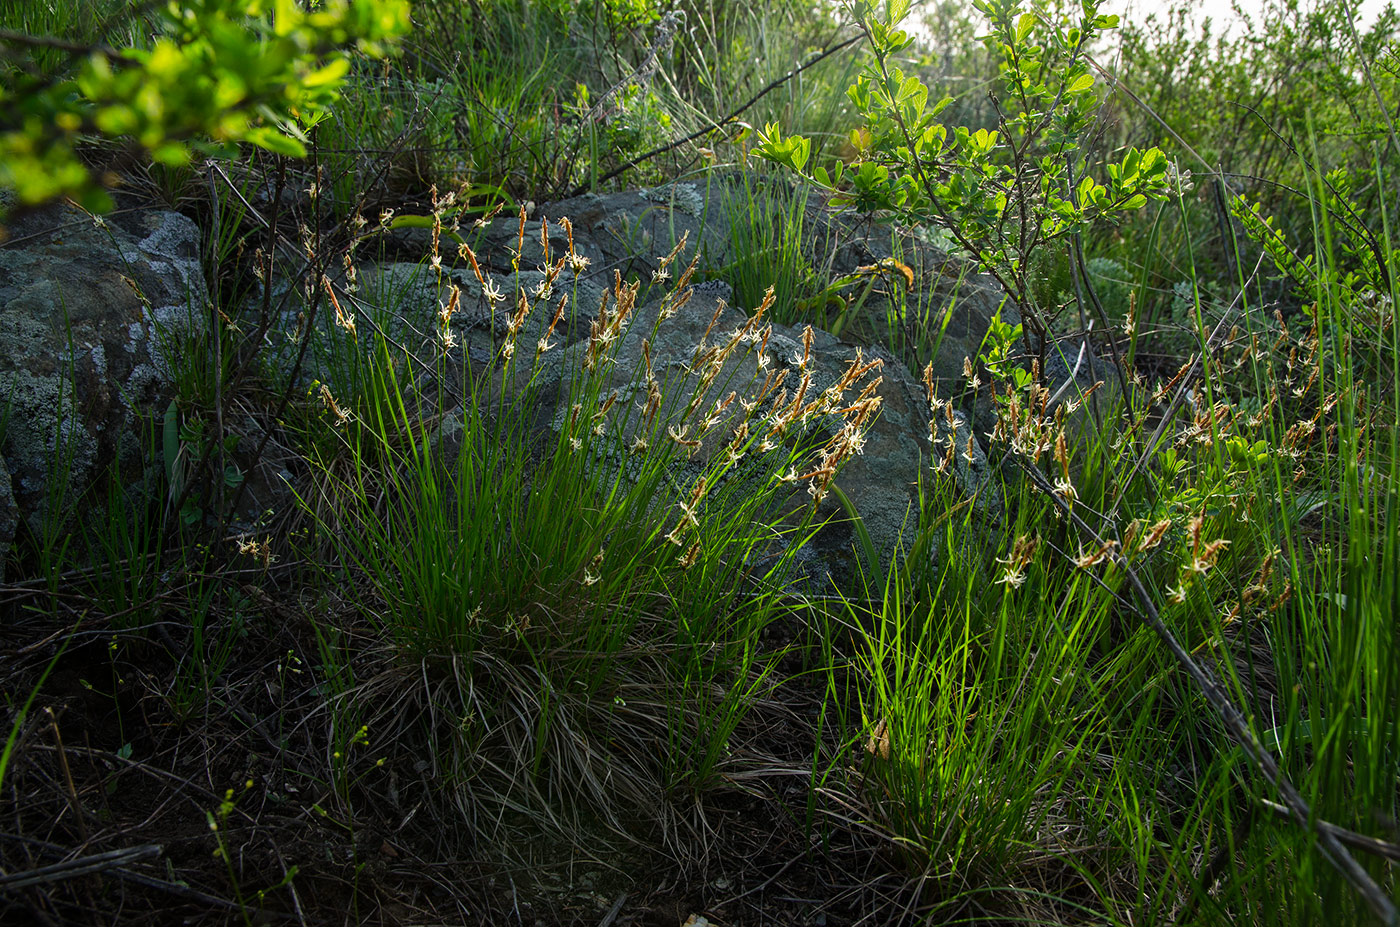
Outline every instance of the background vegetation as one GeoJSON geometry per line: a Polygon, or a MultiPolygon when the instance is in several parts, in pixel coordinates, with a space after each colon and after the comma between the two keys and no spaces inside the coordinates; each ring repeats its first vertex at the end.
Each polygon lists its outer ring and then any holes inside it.
{"type": "MultiPolygon", "coordinates": [[[[96,179],[118,174],[117,208],[158,202],[217,230],[203,256],[222,325],[190,339],[157,458],[177,491],[149,505],[114,487],[75,532],[60,519],[21,538],[4,586],[6,745],[0,759],[0,889],[7,912],[104,922],[176,906],[188,918],[459,922],[682,920],[692,911],[735,922],[1339,924],[1394,919],[1400,851],[1400,587],[1400,362],[1395,335],[1396,15],[1359,26],[1346,5],[1278,0],[1229,35],[1192,27],[1185,14],[1115,25],[1076,5],[932,4],[911,11],[927,27],[897,37],[898,5],[622,0],[417,0],[405,25],[330,3],[299,33],[297,4],[207,4],[239,26],[238,49],[282,48],[282,70],[249,77],[220,52],[214,18],[187,27],[148,4],[23,1],[0,12],[0,180],[34,201],[65,191],[101,207],[96,179]],[[541,446],[533,426],[548,359],[514,324],[495,348],[518,392],[436,371],[439,403],[417,404],[415,368],[384,335],[410,289],[374,294],[385,317],[346,318],[325,273],[382,247],[377,219],[391,209],[432,229],[422,271],[443,304],[462,296],[434,268],[450,232],[554,198],[741,171],[723,204],[740,257],[723,272],[743,307],[883,341],[916,370],[938,350],[940,306],[886,320],[826,299],[843,286],[799,247],[808,184],[821,185],[982,263],[1033,313],[994,329],[969,375],[996,387],[999,517],[981,515],[930,459],[912,549],[887,571],[871,556],[850,588],[811,591],[794,584],[793,550],[815,526],[812,507],[771,518],[798,472],[819,496],[852,446],[811,447],[793,423],[837,407],[774,410],[771,448],[730,422],[733,454],[678,485],[666,424],[704,431],[715,383],[646,379],[660,398],[603,429],[601,361],[562,384],[579,411],[541,446]],[[1087,341],[1120,369],[1078,415],[1044,414],[1051,347],[1087,341]],[[150,101],[180,98],[149,55],[98,81],[126,47],[178,51],[184,91],[243,92],[248,118],[214,126],[150,101]],[[241,475],[275,452],[294,475],[298,502],[252,525],[234,523],[241,475]],[[260,224],[218,185],[268,188],[277,207],[260,224]],[[270,324],[279,277],[291,310],[310,322],[285,334],[270,324]],[[295,370],[309,351],[327,373],[309,392],[295,370]],[[233,406],[260,425],[246,434],[221,431],[233,406]],[[639,460],[631,476],[592,462],[611,453],[639,460]]],[[[648,297],[674,299],[692,279],[681,253],[663,280],[618,280],[585,350],[603,359],[648,297]]],[[[477,292],[547,315],[551,304],[522,274],[492,280],[473,259],[477,292]]],[[[584,266],[568,252],[546,259],[551,288],[573,292],[584,266]]],[[[933,415],[972,401],[973,386],[929,398],[933,415]]]]}

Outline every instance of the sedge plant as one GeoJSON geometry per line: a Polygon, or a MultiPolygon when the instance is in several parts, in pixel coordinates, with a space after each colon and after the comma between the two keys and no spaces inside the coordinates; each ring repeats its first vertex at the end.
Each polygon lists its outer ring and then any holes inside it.
{"type": "MultiPolygon", "coordinates": [[[[639,284],[615,276],[585,335],[568,345],[568,312],[587,262],[573,251],[551,256],[544,230],[545,271],[533,286],[495,280],[467,246],[460,247],[484,299],[501,304],[503,330],[491,367],[463,377],[450,431],[406,393],[391,345],[379,338],[367,356],[366,396],[334,398],[344,450],[323,461],[319,494],[335,504],[306,502],[343,571],[332,575],[357,589],[358,612],[426,676],[434,760],[475,809],[505,805],[559,823],[597,814],[612,829],[671,789],[704,787],[726,763],[728,740],[763,687],[772,665],[758,646],[759,631],[775,617],[791,559],[842,462],[855,452],[879,402],[864,384],[879,363],[857,362],[830,389],[815,389],[808,366],[812,339],[796,375],[773,370],[766,351],[771,290],[748,319],[717,306],[704,342],[679,366],[654,355],[658,327],[687,306],[694,264],[678,271],[675,286],[656,303],[638,306],[639,284]],[[623,344],[638,348],[636,370],[617,369],[623,344]],[[813,439],[809,423],[835,418],[827,440],[813,439]]],[[[443,364],[457,336],[453,321],[464,291],[444,278],[439,314],[443,364]]],[[[678,245],[653,282],[664,282],[680,254],[678,245]]]]}

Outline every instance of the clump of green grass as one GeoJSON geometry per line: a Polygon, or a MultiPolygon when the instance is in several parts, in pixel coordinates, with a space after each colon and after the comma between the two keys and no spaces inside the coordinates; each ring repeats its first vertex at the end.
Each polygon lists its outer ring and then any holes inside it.
{"type": "Polygon", "coordinates": [[[813,264],[804,235],[812,237],[806,214],[811,190],[803,184],[789,184],[785,178],[743,173],[736,183],[720,181],[715,191],[722,199],[723,215],[729,234],[728,263],[715,273],[731,285],[737,305],[757,306],[770,286],[774,292],[772,318],[780,324],[802,324],[799,304],[824,288],[827,282],[813,264]]]}
{"type": "MultiPolygon", "coordinates": [[[[333,555],[327,579],[356,592],[357,611],[428,681],[423,695],[436,722],[427,733],[437,762],[476,807],[530,808],[548,820],[586,810],[622,831],[632,810],[654,806],[675,789],[703,789],[725,768],[729,738],[771,679],[774,655],[761,652],[758,634],[781,614],[780,600],[797,543],[772,551],[777,538],[809,530],[815,504],[788,505],[793,482],[807,482],[820,497],[875,408],[868,398],[844,408],[840,399],[871,367],[853,367],[836,391],[811,397],[779,376],[728,385],[739,366],[760,370],[771,290],[752,318],[692,361],[689,378],[660,379],[644,347],[642,368],[632,372],[643,400],[605,386],[638,308],[639,285],[617,277],[588,334],[564,361],[564,397],[553,430],[536,431],[548,354],[562,349],[565,308],[582,263],[572,251],[549,261],[544,287],[517,291],[493,372],[462,378],[452,441],[407,396],[389,343],[378,339],[367,359],[364,396],[331,398],[344,413],[340,459],[323,458],[318,493],[335,504],[307,502],[333,555]],[[840,437],[814,453],[801,443],[801,422],[837,410],[849,420],[840,437]],[[522,338],[531,312],[551,319],[535,344],[522,338]],[[688,459],[703,444],[714,451],[692,465],[688,459]]],[[[688,300],[694,264],[684,269],[654,317],[658,326],[688,300]]],[[[472,255],[482,289],[506,302],[504,285],[487,277],[472,255]]],[[[443,294],[444,338],[459,294],[453,286],[443,294]]]]}
{"type": "Polygon", "coordinates": [[[860,597],[849,596],[828,657],[830,712],[839,719],[845,751],[823,775],[824,788],[889,836],[905,868],[925,881],[929,905],[979,908],[990,918],[1033,902],[1046,920],[1067,918],[1088,891],[1098,916],[1116,923],[1326,923],[1339,916],[1361,923],[1397,895],[1390,846],[1400,793],[1400,748],[1389,720],[1397,711],[1396,627],[1391,608],[1400,544],[1394,520],[1398,442],[1393,399],[1400,357],[1373,315],[1383,293],[1359,293],[1356,278],[1330,272],[1323,203],[1307,314],[1289,319],[1259,309],[1256,293],[1245,291],[1227,316],[1205,325],[1197,308],[1197,362],[1126,400],[1046,407],[1050,390],[1038,383],[999,386],[998,425],[992,437],[1029,475],[1007,485],[1007,520],[984,536],[954,498],[936,490],[926,501],[913,553],[860,597]],[[1096,417],[1101,424],[1078,443],[1066,440],[1072,415],[1096,417]],[[1360,865],[1342,879],[1337,844],[1318,845],[1339,834],[1360,865]],[[1230,726],[1221,698],[1240,709],[1248,731],[1230,726]],[[1194,669],[1168,653],[1170,634],[1194,669]]]}

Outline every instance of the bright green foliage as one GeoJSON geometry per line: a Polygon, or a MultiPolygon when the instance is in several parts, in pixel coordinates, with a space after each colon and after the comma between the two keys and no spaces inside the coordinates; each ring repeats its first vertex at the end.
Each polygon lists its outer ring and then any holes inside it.
{"type": "Polygon", "coordinates": [[[1369,305],[1390,291],[1392,270],[1400,253],[1385,244],[1367,226],[1364,207],[1355,199],[1353,174],[1346,169],[1341,168],[1310,178],[1316,205],[1329,217],[1330,261],[1322,248],[1319,252],[1295,251],[1259,203],[1238,196],[1231,201],[1232,212],[1249,237],[1260,243],[1277,269],[1291,280],[1306,297],[1315,293],[1318,287],[1343,289],[1347,305],[1369,305]]]}
{"type": "Polygon", "coordinates": [[[656,0],[535,0],[527,5],[516,0],[486,0],[477,4],[484,15],[499,19],[510,17],[523,18],[530,15],[552,18],[562,23],[572,20],[602,16],[609,22],[617,26],[634,28],[655,22],[661,16],[660,3],[656,0]]]}
{"type": "MultiPolygon", "coordinates": [[[[249,142],[276,153],[302,157],[304,133],[335,99],[350,65],[346,49],[353,45],[366,55],[381,56],[409,27],[408,0],[325,0],[308,11],[293,0],[195,0],[159,8],[159,33],[147,48],[93,48],[73,75],[10,71],[0,84],[0,185],[15,188],[21,203],[36,203],[69,194],[90,207],[105,208],[110,202],[74,150],[81,136],[130,137],[159,163],[176,166],[188,163],[192,150],[226,151],[232,143],[249,142]]],[[[45,40],[11,35],[6,44],[39,47],[45,40]]]]}
{"type": "Polygon", "coordinates": [[[1136,144],[1188,145],[1182,155],[1199,155],[1202,167],[1221,169],[1264,201],[1265,210],[1278,213],[1288,203],[1282,226],[1292,234],[1311,228],[1311,217],[1292,194],[1304,184],[1297,152],[1306,149],[1309,132],[1316,133],[1320,154],[1327,163],[1347,167],[1364,180],[1358,187],[1359,198],[1368,206],[1376,196],[1365,181],[1371,172],[1373,143],[1389,144],[1388,114],[1396,113],[1398,60],[1393,52],[1400,16],[1382,11],[1365,21],[1361,16],[1362,4],[1269,0],[1253,15],[1234,19],[1228,32],[1200,19],[1213,9],[1197,0],[1173,5],[1172,11],[1125,24],[1115,56],[1115,78],[1147,104],[1117,106],[1109,145],[1136,144]]]}
{"type": "MultiPolygon", "coordinates": [[[[1041,246],[1136,209],[1167,194],[1170,164],[1161,150],[1129,148],[1121,162],[1107,165],[1107,182],[1099,182],[1078,171],[1079,152],[1100,104],[1084,52],[1100,33],[1117,25],[1117,17],[1098,15],[1093,3],[1085,4],[1077,24],[1050,15],[1040,5],[1025,13],[1014,0],[988,0],[974,5],[991,21],[992,32],[982,39],[998,60],[1001,86],[996,129],[944,126],[937,117],[953,98],[931,101],[927,85],[893,63],[913,38],[896,27],[908,11],[908,2],[890,2],[885,19],[877,17],[873,0],[855,0],[848,8],[870,42],[873,59],[848,90],[848,97],[867,123],[850,137],[861,158],[853,169],[816,167],[810,174],[818,183],[839,192],[843,200],[861,210],[890,210],[908,221],[939,224],[1000,283],[1021,308],[1030,334],[1042,335],[1046,324],[1032,293],[1030,257],[1041,246]]],[[[806,139],[782,136],[771,124],[758,154],[800,172],[806,168],[806,139]]]]}
{"type": "MultiPolygon", "coordinates": [[[[1353,173],[1343,167],[1325,173],[1317,172],[1308,178],[1313,210],[1318,218],[1313,240],[1297,244],[1291,242],[1278,221],[1257,202],[1238,196],[1232,198],[1229,209],[1248,237],[1258,244],[1274,267],[1294,287],[1294,294],[1311,317],[1332,328],[1335,316],[1343,306],[1364,329],[1365,337],[1355,338],[1345,355],[1355,370],[1355,375],[1361,382],[1387,381],[1395,371],[1392,356],[1396,346],[1394,322],[1395,270],[1400,254],[1388,234],[1372,231],[1376,219],[1367,213],[1379,211],[1384,226],[1383,208],[1368,210],[1358,193],[1353,173]]],[[[1375,175],[1382,176],[1378,166],[1375,175]]]]}

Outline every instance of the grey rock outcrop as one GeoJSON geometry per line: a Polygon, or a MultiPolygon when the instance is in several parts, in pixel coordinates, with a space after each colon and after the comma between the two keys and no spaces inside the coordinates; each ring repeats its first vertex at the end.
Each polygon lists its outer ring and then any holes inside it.
{"type": "MultiPolygon", "coordinates": [[[[441,287],[428,267],[397,261],[364,268],[361,292],[371,304],[393,303],[407,309],[416,323],[406,328],[389,318],[384,326],[422,349],[423,369],[433,366],[433,317],[450,283],[463,293],[452,327],[457,345],[443,357],[452,385],[443,392],[436,375],[419,379],[420,394],[454,395],[467,368],[480,372],[493,361],[517,292],[538,286],[546,253],[541,233],[548,227],[548,253],[556,259],[570,247],[563,219],[571,220],[574,252],[588,259],[587,271],[563,287],[573,298],[553,341],[561,346],[542,358],[540,371],[532,371],[529,358],[561,295],[532,311],[522,331],[511,389],[533,374],[543,422],[559,423],[568,410],[558,384],[577,367],[586,347],[582,340],[616,271],[643,282],[642,305],[628,329],[603,389],[618,396],[613,418],[645,398],[641,346],[649,338],[656,376],[668,379],[668,414],[676,413],[676,396],[688,396],[700,377],[688,366],[710,323],[718,298],[731,296],[723,279],[708,279],[679,314],[655,326],[666,284],[648,288],[658,264],[684,237],[688,245],[672,270],[673,276],[699,251],[698,271],[702,277],[723,269],[732,246],[723,200],[725,177],[710,183],[679,183],[624,193],[584,196],[543,206],[521,226],[519,218],[502,216],[470,236],[482,269],[508,296],[492,307],[467,264],[443,249],[445,271],[441,287]]],[[[912,542],[917,519],[919,469],[947,455],[959,489],[983,511],[1001,506],[987,459],[970,421],[961,413],[933,415],[920,380],[882,347],[846,341],[814,329],[811,388],[817,392],[836,382],[856,354],[883,361],[880,416],[866,434],[864,452],[848,461],[836,482],[859,512],[882,561],[912,542]],[[937,448],[929,440],[929,420],[936,418],[937,448]],[[957,452],[946,455],[950,439],[957,452]]],[[[888,260],[897,260],[914,274],[913,285],[873,290],[862,312],[877,315],[917,312],[939,329],[940,346],[931,373],[940,396],[951,396],[964,388],[963,358],[977,356],[990,320],[998,312],[1013,325],[1018,318],[993,282],[912,231],[896,229],[831,209],[822,195],[808,194],[803,246],[811,262],[835,278],[888,260]]],[[[808,547],[812,572],[849,580],[856,567],[851,526],[833,494],[824,501],[818,517],[836,516],[808,547]]],[[[775,325],[768,346],[772,369],[788,368],[795,384],[802,343],[802,325],[775,325]]],[[[742,397],[762,384],[752,347],[734,354],[719,377],[742,397]]],[[[744,324],[746,313],[728,307],[721,314],[714,331],[731,332],[744,324]]],[[[723,443],[709,439],[687,464],[697,474],[723,443]]],[[[396,232],[398,244],[428,250],[428,234],[421,229],[396,232]]],[[[819,446],[840,424],[830,416],[808,438],[819,446]]],[[[724,435],[734,410],[710,434],[724,435]]]]}
{"type": "MultiPolygon", "coordinates": [[[[342,301],[359,335],[314,339],[299,383],[345,381],[381,333],[412,360],[412,405],[439,418],[485,374],[498,390],[516,390],[556,309],[567,296],[567,308],[536,373],[541,428],[566,412],[563,384],[586,350],[583,341],[616,274],[642,281],[640,304],[604,386],[632,404],[641,383],[641,339],[650,337],[654,364],[672,379],[667,389],[685,396],[700,375],[689,367],[720,300],[733,296],[724,276],[740,236],[731,236],[736,178],[720,177],[622,193],[586,196],[544,206],[526,220],[503,216],[479,228],[462,227],[500,299],[491,300],[466,260],[444,238],[442,275],[427,265],[387,259],[360,264],[356,292],[342,301]],[[652,275],[683,238],[688,246],[671,269],[673,279],[696,253],[700,283],[689,305],[656,328],[657,313],[671,282],[652,275]],[[522,292],[539,301],[520,332],[514,376],[503,383],[497,370],[502,333],[522,292]],[[548,295],[538,296],[547,255],[556,258],[570,247],[569,218],[574,252],[587,260],[565,272],[548,295]],[[461,293],[445,338],[438,312],[454,285],[461,293]]],[[[100,222],[74,209],[33,213],[16,221],[0,254],[0,397],[5,403],[3,450],[11,493],[0,479],[0,554],[23,521],[36,531],[71,509],[101,474],[115,468],[129,485],[148,476],[133,469],[152,461],[154,423],[173,393],[189,331],[205,324],[208,303],[199,258],[199,229],[176,212],[129,211],[100,222]]],[[[844,340],[814,329],[808,388],[816,393],[836,382],[856,356],[883,361],[879,416],[866,432],[862,453],[850,459],[836,482],[860,513],[882,559],[912,539],[919,473],[953,442],[957,484],[980,508],[999,504],[978,439],[961,414],[937,415],[935,443],[929,441],[930,408],[919,378],[863,334],[844,340]]],[[[918,235],[833,210],[821,194],[793,192],[806,198],[801,246],[812,266],[831,279],[894,260],[913,277],[870,289],[861,312],[880,319],[914,312],[942,338],[932,373],[941,396],[956,393],[965,357],[975,356],[993,314],[1015,321],[993,284],[918,235]]],[[[833,494],[825,500],[819,516],[837,515],[811,546],[818,572],[848,578],[854,568],[851,530],[833,494]]],[[[787,369],[794,384],[801,375],[802,325],[774,325],[767,347],[769,370],[787,369]]],[[[721,375],[740,396],[762,383],[753,343],[732,358],[721,375]]],[[[420,228],[392,231],[384,256],[428,251],[429,235],[420,228]]],[[[830,414],[810,422],[806,442],[819,447],[841,424],[830,414]]],[[[722,310],[715,330],[733,331],[746,321],[747,306],[722,310]]],[[[721,448],[709,440],[689,463],[694,468],[721,448]]],[[[281,324],[288,333],[297,328],[295,304],[281,324]]],[[[273,292],[290,292],[303,284],[278,279],[273,292]]],[[[335,326],[328,308],[318,324],[328,331],[335,326]]],[[[285,474],[258,498],[280,491],[285,474]]]]}
{"type": "Polygon", "coordinates": [[[0,554],[8,550],[20,519],[36,532],[65,524],[73,506],[109,468],[136,469],[150,456],[151,422],[168,401],[183,334],[204,323],[206,289],[199,257],[200,232],[192,221],[173,211],[137,211],[99,220],[66,206],[30,213],[8,225],[9,238],[0,250],[0,418],[6,479],[0,480],[0,554]],[[4,498],[3,484],[11,486],[10,499],[4,498]]]}
{"type": "MultiPolygon", "coordinates": [[[[730,223],[750,221],[747,181],[735,173],[717,173],[708,180],[683,181],[625,192],[585,195],[540,206],[525,223],[523,238],[518,216],[500,215],[481,230],[462,229],[483,263],[499,279],[511,278],[515,270],[536,271],[545,261],[542,231],[548,223],[549,253],[556,257],[570,245],[562,220],[572,223],[574,249],[591,265],[584,279],[608,287],[615,271],[648,281],[663,258],[685,237],[685,262],[698,253],[701,278],[723,275],[734,256],[730,223]]],[[[977,358],[991,318],[999,312],[1004,322],[1015,325],[1021,318],[991,278],[976,272],[975,263],[940,248],[926,230],[901,227],[833,207],[826,193],[793,187],[785,178],[765,176],[762,183],[783,189],[777,196],[801,199],[801,252],[819,280],[829,282],[885,261],[898,261],[914,275],[912,285],[890,283],[872,288],[859,314],[874,332],[894,328],[940,346],[931,361],[935,383],[945,397],[965,386],[962,376],[964,358],[977,358]]],[[[399,253],[424,257],[429,251],[430,233],[422,229],[401,229],[389,234],[399,253]]],[[[459,260],[445,239],[441,251],[447,264],[459,260]]]]}
{"type": "MultiPolygon", "coordinates": [[[[788,189],[777,195],[802,198],[801,251],[820,280],[828,281],[856,273],[858,269],[894,260],[906,266],[914,276],[913,285],[875,287],[859,313],[868,320],[889,320],[940,342],[932,362],[935,382],[945,396],[962,378],[963,358],[977,356],[991,319],[1000,310],[1003,321],[1013,325],[1021,321],[1013,305],[1003,305],[1003,293],[990,277],[976,273],[974,264],[933,244],[922,230],[902,227],[832,206],[828,193],[793,187],[785,178],[766,177],[764,182],[788,189]]],[[[733,256],[729,223],[747,220],[748,193],[739,174],[720,174],[710,181],[679,182],[628,193],[584,196],[547,205],[543,211],[555,221],[569,216],[578,234],[581,230],[602,256],[595,266],[637,271],[645,278],[684,235],[688,235],[686,260],[698,251],[702,274],[721,273],[733,256]]]]}
{"type": "MultiPolygon", "coordinates": [[[[847,401],[878,375],[879,415],[866,427],[862,452],[848,459],[835,481],[861,516],[883,566],[900,550],[910,548],[918,520],[918,483],[921,469],[933,466],[935,449],[930,443],[929,422],[934,420],[941,454],[949,439],[956,445],[952,475],[962,493],[984,509],[996,509],[1000,503],[985,453],[962,414],[933,416],[924,388],[890,355],[845,344],[827,333],[813,330],[811,351],[804,368],[803,330],[776,324],[766,342],[767,363],[759,367],[759,339],[738,345],[713,378],[721,386],[707,395],[701,414],[732,391],[738,396],[692,457],[681,456],[678,482],[685,487],[723,450],[735,427],[748,414],[742,403],[757,398],[769,372],[788,371],[786,385],[795,391],[805,370],[810,373],[809,400],[835,385],[855,360],[883,362],[848,392],[847,401]]],[[[653,370],[667,398],[660,415],[663,426],[682,424],[683,415],[704,374],[693,366],[698,353],[724,343],[746,324],[747,316],[734,308],[721,309],[716,296],[698,294],[667,320],[657,322],[663,302],[656,300],[636,312],[603,379],[601,397],[617,397],[607,418],[622,447],[629,443],[641,417],[634,409],[647,398],[643,341],[649,342],[653,370]]],[[[818,521],[832,517],[806,550],[807,571],[816,591],[830,592],[827,577],[842,584],[856,574],[851,525],[834,494],[820,503],[818,521]]],[[[807,447],[821,446],[841,429],[842,417],[830,414],[814,417],[801,441],[807,447]]],[[[576,370],[588,347],[581,341],[563,353],[563,369],[576,370]]],[[[784,512],[807,500],[806,483],[800,483],[777,507],[784,512]]],[[[562,396],[553,420],[559,428],[570,411],[562,396]]],[[[750,420],[760,420],[767,409],[760,403],[750,420]]]]}

